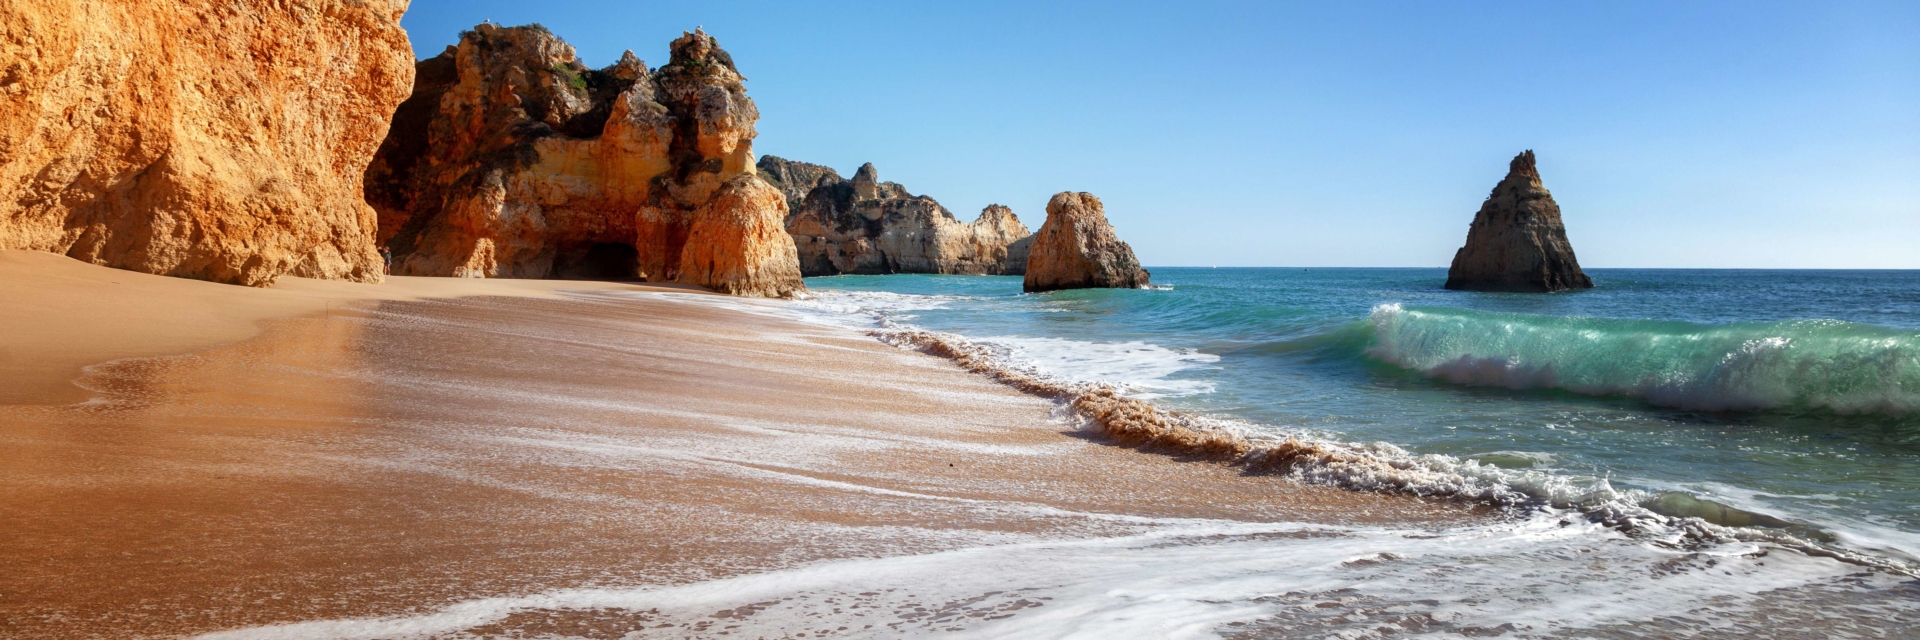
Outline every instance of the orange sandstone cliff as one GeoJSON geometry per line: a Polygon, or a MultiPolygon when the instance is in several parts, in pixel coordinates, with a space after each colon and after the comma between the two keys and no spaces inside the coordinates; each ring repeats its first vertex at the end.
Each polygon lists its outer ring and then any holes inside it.
{"type": "Polygon", "coordinates": [[[788,207],[780,192],[756,176],[751,145],[758,113],[730,56],[702,31],[690,32],[672,43],[670,63],[652,71],[629,52],[618,63],[597,71],[584,67],[571,47],[539,25],[506,28],[483,23],[440,56],[420,62],[415,91],[395,116],[395,125],[366,176],[368,199],[379,212],[379,241],[394,253],[396,274],[468,277],[634,277],[699,285],[737,295],[780,296],[803,290],[792,240],[782,230],[788,207]]]}
{"type": "Polygon", "coordinates": [[[95,264],[159,274],[257,286],[270,285],[280,274],[373,282],[382,279],[382,261],[374,243],[376,216],[363,200],[362,175],[414,79],[411,49],[399,22],[406,0],[326,0],[129,2],[116,0],[8,0],[0,10],[0,248],[57,252],[95,264]]]}

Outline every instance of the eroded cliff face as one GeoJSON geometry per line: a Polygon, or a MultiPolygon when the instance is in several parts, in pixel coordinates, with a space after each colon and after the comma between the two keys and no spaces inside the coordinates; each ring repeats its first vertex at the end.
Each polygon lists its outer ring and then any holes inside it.
{"type": "Polygon", "coordinates": [[[1033,233],[1021,222],[1010,208],[1000,204],[991,204],[983,209],[976,221],[967,224],[970,229],[964,245],[979,257],[978,261],[990,266],[996,263],[1000,265],[999,275],[1024,275],[1033,233]]]}
{"type": "Polygon", "coordinates": [[[1131,288],[1149,285],[1149,273],[1141,268],[1129,245],[1119,239],[1105,216],[1102,202],[1092,194],[1081,192],[1062,192],[1052,197],[1047,206],[1047,219],[1032,240],[1023,287],[1028,293],[1081,288],[1131,288]]]}
{"type": "Polygon", "coordinates": [[[1450,268],[1446,289],[1522,292],[1547,292],[1593,287],[1591,280],[1580,268],[1566,236],[1559,208],[1543,184],[1536,166],[1534,153],[1529,149],[1511,160],[1509,174],[1495,187],[1474,218],[1465,245],[1457,252],[1450,268]]]}
{"type": "Polygon", "coordinates": [[[629,52],[619,63],[598,71],[583,68],[571,47],[537,26],[506,28],[484,24],[463,35],[461,42],[437,57],[420,62],[414,94],[399,108],[392,131],[366,175],[368,200],[380,213],[380,242],[393,251],[396,275],[481,277],[634,277],[632,216],[646,196],[648,181],[666,169],[668,118],[652,107],[646,67],[629,52]]]}
{"type": "Polygon", "coordinates": [[[656,98],[672,117],[673,133],[668,150],[671,168],[653,180],[647,202],[639,210],[637,228],[640,265],[650,279],[696,284],[739,295],[782,296],[804,290],[791,237],[778,232],[788,214],[785,198],[756,175],[751,144],[758,113],[730,56],[709,37],[697,31],[672,42],[671,61],[655,73],[656,98]]]}
{"type": "Polygon", "coordinates": [[[871,162],[862,166],[851,180],[844,180],[829,168],[770,157],[761,158],[760,169],[791,200],[804,189],[800,205],[787,220],[786,229],[796,244],[802,272],[808,276],[850,274],[921,273],[984,275],[1018,275],[1025,271],[1024,253],[1009,248],[1031,234],[1008,207],[990,204],[974,222],[963,223],[931,197],[910,195],[900,184],[880,181],[871,162]]]}
{"type": "Polygon", "coordinates": [[[720,185],[707,201],[692,214],[679,263],[678,282],[703,286],[719,292],[745,296],[782,297],[803,289],[792,242],[781,223],[786,209],[780,192],[751,174],[737,174],[720,185]]]}
{"type": "Polygon", "coordinates": [[[0,248],[51,251],[96,264],[151,273],[257,286],[270,285],[280,274],[373,282],[382,278],[382,262],[374,242],[376,218],[362,194],[362,175],[414,79],[411,50],[399,22],[406,0],[286,0],[278,2],[51,0],[10,0],[0,12],[0,248]]]}
{"type": "Polygon", "coordinates": [[[508,28],[482,24],[440,56],[419,63],[419,81],[366,177],[369,199],[380,212],[380,240],[394,252],[397,274],[438,276],[544,278],[627,278],[696,284],[736,294],[778,296],[802,290],[790,237],[756,231],[769,225],[779,229],[788,209],[777,191],[754,176],[751,143],[758,114],[731,59],[709,35],[696,31],[673,41],[670,63],[652,72],[629,51],[618,63],[597,71],[584,67],[571,47],[538,25],[508,28]]]}
{"type": "Polygon", "coordinates": [[[790,160],[770,155],[762,155],[756,164],[759,175],[782,193],[789,206],[790,215],[801,210],[806,196],[817,187],[846,181],[836,171],[826,166],[790,160]]]}

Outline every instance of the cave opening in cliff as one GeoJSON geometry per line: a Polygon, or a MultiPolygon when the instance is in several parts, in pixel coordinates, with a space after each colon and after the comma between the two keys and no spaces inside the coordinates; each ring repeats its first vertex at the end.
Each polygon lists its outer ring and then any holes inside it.
{"type": "Polygon", "coordinates": [[[551,276],[560,279],[589,280],[634,280],[639,278],[638,253],[632,243],[602,242],[571,251],[562,251],[556,258],[551,276]]]}

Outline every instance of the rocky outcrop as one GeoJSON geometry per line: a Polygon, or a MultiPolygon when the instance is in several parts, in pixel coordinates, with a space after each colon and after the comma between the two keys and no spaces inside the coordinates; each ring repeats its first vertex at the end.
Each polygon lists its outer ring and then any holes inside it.
{"type": "Polygon", "coordinates": [[[969,231],[964,237],[966,241],[965,245],[986,265],[1001,264],[999,275],[1024,275],[1033,233],[1021,222],[1010,208],[1000,204],[991,204],[984,208],[974,222],[968,223],[969,231]]]}
{"type": "Polygon", "coordinates": [[[751,145],[758,113],[730,56],[711,38],[697,30],[672,42],[670,62],[654,74],[655,97],[672,117],[673,133],[668,151],[672,167],[653,181],[647,203],[640,208],[637,225],[640,264],[651,280],[673,280],[742,295],[782,296],[803,290],[791,238],[780,231],[788,212],[784,198],[756,176],[751,145]]]}
{"type": "Polygon", "coordinates": [[[751,146],[758,113],[730,56],[702,31],[687,33],[672,43],[670,63],[651,71],[630,52],[603,70],[586,69],[571,47],[540,26],[501,27],[483,23],[435,59],[420,61],[415,91],[395,117],[395,125],[366,176],[368,199],[380,213],[380,241],[394,252],[396,274],[436,276],[540,278],[633,278],[700,285],[735,294],[777,296],[803,290],[790,238],[764,229],[781,229],[788,209],[779,192],[756,177],[751,146]]]}
{"type": "Polygon", "coordinates": [[[762,175],[782,177],[774,182],[791,199],[804,188],[805,194],[785,225],[796,245],[803,274],[810,276],[854,274],[919,273],[986,275],[1017,275],[1025,272],[1024,253],[1010,252],[1010,246],[1031,234],[1007,206],[989,205],[975,222],[963,223],[931,197],[911,195],[898,183],[880,182],[872,163],[864,164],[849,181],[825,167],[765,156],[760,163],[762,175]]]}
{"type": "Polygon", "coordinates": [[[801,209],[806,196],[815,188],[826,185],[846,181],[836,171],[826,166],[790,160],[770,155],[762,155],[757,163],[758,173],[770,184],[781,191],[789,206],[790,216],[801,209]]]}
{"type": "Polygon", "coordinates": [[[411,48],[399,22],[406,0],[238,2],[207,1],[11,0],[0,11],[0,248],[50,251],[96,264],[151,273],[257,286],[270,285],[281,274],[372,282],[382,279],[381,259],[374,243],[375,215],[362,198],[361,177],[413,79],[411,48]]]}
{"type": "Polygon", "coordinates": [[[579,64],[572,48],[539,26],[502,28],[487,23],[463,34],[459,44],[419,64],[414,93],[399,109],[391,132],[366,175],[368,200],[379,212],[381,243],[393,251],[396,275],[524,278],[637,276],[633,220],[653,177],[665,171],[669,120],[653,103],[645,65],[629,54],[613,66],[594,72],[579,64]]]}
{"type": "Polygon", "coordinates": [[[719,292],[747,296],[781,297],[803,289],[791,239],[784,230],[781,215],[768,215],[775,210],[784,213],[784,202],[779,191],[750,174],[739,174],[724,182],[705,204],[688,217],[689,225],[679,264],[677,281],[706,287],[719,292]]]}
{"type": "Polygon", "coordinates": [[[1512,159],[1509,173],[1493,190],[1473,219],[1465,245],[1456,253],[1444,288],[1463,290],[1525,292],[1549,292],[1593,287],[1591,281],[1579,266],[1565,232],[1559,208],[1542,182],[1531,149],[1512,159]]]}
{"type": "Polygon", "coordinates": [[[1032,240],[1023,287],[1028,293],[1081,288],[1129,288],[1146,287],[1149,283],[1149,273],[1141,268],[1130,246],[1119,239],[1104,214],[1103,203],[1092,194],[1081,192],[1062,192],[1052,197],[1047,206],[1047,219],[1032,240]]]}

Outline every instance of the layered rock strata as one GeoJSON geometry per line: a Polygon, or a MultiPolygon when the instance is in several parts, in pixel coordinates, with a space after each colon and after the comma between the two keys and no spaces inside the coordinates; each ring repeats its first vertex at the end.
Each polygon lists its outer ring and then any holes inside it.
{"type": "Polygon", "coordinates": [[[538,278],[633,278],[700,285],[738,295],[779,296],[803,290],[791,239],[780,231],[788,209],[779,192],[756,176],[751,146],[758,113],[730,56],[705,32],[687,33],[672,43],[669,63],[652,71],[630,52],[603,70],[586,69],[571,47],[540,26],[501,27],[483,23],[435,59],[421,61],[414,93],[396,114],[394,128],[366,176],[368,199],[380,213],[380,241],[394,252],[396,274],[434,276],[538,278]]]}
{"type": "Polygon", "coordinates": [[[1129,288],[1146,287],[1149,283],[1149,273],[1142,269],[1130,246],[1119,239],[1105,215],[1102,202],[1092,194],[1083,192],[1062,192],[1052,197],[1046,207],[1047,219],[1032,239],[1023,288],[1028,292],[1084,288],[1129,288]]]}
{"type": "Polygon", "coordinates": [[[124,2],[100,0],[13,0],[0,10],[0,248],[49,251],[113,268],[263,287],[283,274],[371,282],[382,279],[382,261],[375,244],[375,214],[364,201],[360,179],[413,80],[412,52],[399,22],[406,0],[238,2],[124,2]]]}
{"type": "Polygon", "coordinates": [[[1512,159],[1509,173],[1493,190],[1473,219],[1465,245],[1456,252],[1444,288],[1462,290],[1522,292],[1549,292],[1593,287],[1592,282],[1579,266],[1565,232],[1559,207],[1541,181],[1531,149],[1512,159]]]}
{"type": "Polygon", "coordinates": [[[791,203],[798,196],[799,205],[787,219],[786,229],[796,244],[802,271],[807,276],[852,274],[921,273],[982,275],[1017,275],[1025,272],[1025,254],[1012,246],[1031,233],[1009,208],[990,204],[974,222],[963,223],[931,197],[913,195],[897,183],[879,181],[872,163],[864,164],[849,181],[828,168],[769,156],[761,158],[759,171],[784,192],[791,203]]]}

